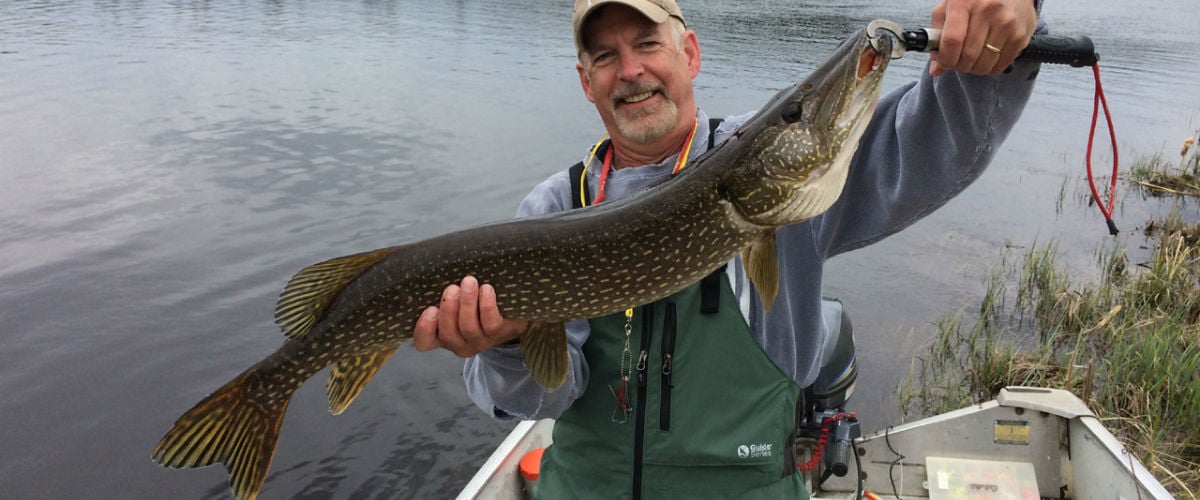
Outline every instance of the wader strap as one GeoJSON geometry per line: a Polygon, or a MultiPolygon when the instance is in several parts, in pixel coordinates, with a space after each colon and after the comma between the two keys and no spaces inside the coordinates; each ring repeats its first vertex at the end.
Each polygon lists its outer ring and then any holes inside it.
{"type": "Polygon", "coordinates": [[[722,265],[721,267],[701,280],[700,286],[701,298],[701,313],[706,315],[718,313],[721,293],[721,275],[726,269],[726,265],[722,265]]]}
{"type": "Polygon", "coordinates": [[[581,194],[580,192],[581,186],[586,197],[586,205],[591,205],[591,200],[590,189],[588,189],[587,180],[584,176],[584,167],[583,162],[579,162],[570,168],[569,175],[571,190],[571,194],[572,208],[578,209],[584,207],[581,204],[581,194]]]}
{"type": "Polygon", "coordinates": [[[720,118],[710,118],[709,123],[709,128],[708,149],[710,150],[714,147],[715,143],[715,132],[717,128],[724,120],[720,118]]]}
{"type": "MultiPolygon", "coordinates": [[[[720,285],[721,285],[720,276],[725,270],[727,266],[723,265],[718,269],[703,279],[701,283],[701,312],[704,314],[715,314],[719,312],[720,285]]],[[[720,118],[710,118],[709,123],[709,128],[708,149],[712,149],[715,144],[715,132],[717,128],[724,120],[720,118]]]]}

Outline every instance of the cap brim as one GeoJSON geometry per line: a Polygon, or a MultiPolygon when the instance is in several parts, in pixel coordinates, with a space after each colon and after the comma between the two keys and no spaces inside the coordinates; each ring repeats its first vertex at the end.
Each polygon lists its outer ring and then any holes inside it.
{"type": "Polygon", "coordinates": [[[583,50],[581,37],[583,27],[587,19],[595,10],[606,5],[615,4],[624,5],[633,8],[647,18],[656,23],[662,23],[671,17],[671,14],[660,6],[651,2],[644,0],[600,0],[591,2],[589,6],[581,13],[577,13],[577,22],[575,22],[575,39],[576,45],[579,50],[583,50]]]}

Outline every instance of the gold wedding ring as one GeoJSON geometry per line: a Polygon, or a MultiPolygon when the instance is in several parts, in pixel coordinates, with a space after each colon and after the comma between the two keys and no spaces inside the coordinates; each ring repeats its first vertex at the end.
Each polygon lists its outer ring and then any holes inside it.
{"type": "Polygon", "coordinates": [[[998,55],[999,54],[1001,53],[1002,49],[995,46],[989,43],[985,43],[985,48],[994,53],[998,55]]]}

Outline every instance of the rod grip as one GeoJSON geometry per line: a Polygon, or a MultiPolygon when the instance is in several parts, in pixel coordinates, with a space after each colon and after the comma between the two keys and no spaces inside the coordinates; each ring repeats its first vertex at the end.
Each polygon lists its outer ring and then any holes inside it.
{"type": "Polygon", "coordinates": [[[1034,35],[1031,39],[1029,45],[1018,55],[1017,60],[1035,61],[1045,63],[1069,65],[1073,67],[1094,66],[1099,58],[1092,41],[1087,35],[1076,35],[1072,36],[1060,35],[1034,35]]]}

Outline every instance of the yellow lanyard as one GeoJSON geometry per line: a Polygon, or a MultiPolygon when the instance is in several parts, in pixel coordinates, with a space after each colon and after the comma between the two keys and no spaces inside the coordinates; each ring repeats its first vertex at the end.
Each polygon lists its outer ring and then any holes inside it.
{"type": "MultiPolygon", "coordinates": [[[[610,172],[614,148],[610,147],[606,152],[596,196],[592,204],[600,203],[604,200],[607,177],[610,172]]],[[[686,167],[692,145],[698,126],[698,116],[687,140],[678,156],[672,175],[677,173],[686,167]]],[[[580,184],[580,200],[581,206],[587,206],[584,180],[597,151],[608,137],[607,133],[594,145],[584,166],[583,173],[578,180],[580,184]]]]}

